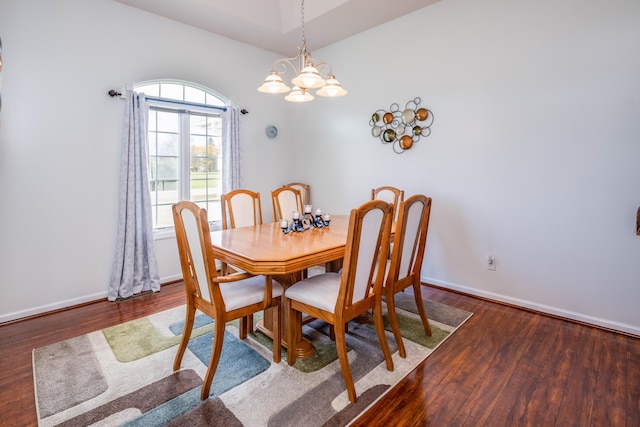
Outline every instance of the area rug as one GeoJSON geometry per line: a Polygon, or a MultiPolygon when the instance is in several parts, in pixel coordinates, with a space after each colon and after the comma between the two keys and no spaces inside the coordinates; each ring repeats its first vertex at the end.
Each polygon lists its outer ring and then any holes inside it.
{"type": "Polygon", "coordinates": [[[358,398],[354,405],[349,402],[334,344],[329,338],[329,326],[317,319],[303,326],[303,335],[314,343],[316,350],[313,356],[299,360],[291,368],[286,361],[286,348],[279,364],[273,363],[270,339],[258,332],[252,334],[245,340],[238,339],[238,323],[227,324],[221,360],[213,380],[210,398],[200,401],[201,384],[211,352],[213,333],[212,320],[203,314],[197,316],[193,334],[179,371],[173,372],[172,367],[184,320],[185,306],[180,307],[33,350],[33,365],[39,425],[44,426],[247,426],[346,426],[381,397],[448,338],[470,317],[471,313],[428,300],[423,301],[431,323],[432,337],[425,337],[412,295],[399,293],[396,298],[397,312],[407,354],[406,358],[399,358],[396,344],[387,324],[387,337],[393,356],[394,372],[387,371],[373,325],[350,322],[347,341],[349,358],[358,398]]]}

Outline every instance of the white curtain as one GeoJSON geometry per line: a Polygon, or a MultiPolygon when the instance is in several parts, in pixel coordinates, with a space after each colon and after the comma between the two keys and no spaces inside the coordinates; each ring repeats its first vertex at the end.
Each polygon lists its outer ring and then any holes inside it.
{"type": "Polygon", "coordinates": [[[144,93],[139,94],[129,90],[126,95],[126,102],[123,135],[121,147],[119,217],[116,250],[108,293],[108,300],[113,301],[119,298],[126,298],[150,290],[155,292],[160,290],[159,272],[153,239],[151,206],[147,166],[148,159],[147,154],[147,134],[148,108],[144,93]]]}
{"type": "Polygon", "coordinates": [[[239,119],[240,111],[238,107],[232,106],[228,106],[224,113],[222,143],[223,166],[222,189],[223,194],[227,193],[236,189],[242,188],[241,176],[242,178],[241,161],[240,134],[240,128],[239,119]]]}

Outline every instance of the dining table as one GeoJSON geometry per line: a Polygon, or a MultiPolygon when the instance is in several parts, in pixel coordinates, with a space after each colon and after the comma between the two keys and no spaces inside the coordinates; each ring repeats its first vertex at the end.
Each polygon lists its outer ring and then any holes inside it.
{"type": "MultiPolygon", "coordinates": [[[[315,266],[323,266],[328,271],[339,271],[345,252],[349,221],[349,215],[331,215],[330,225],[319,228],[311,227],[303,231],[295,231],[284,233],[279,222],[261,224],[253,226],[241,227],[211,232],[211,241],[216,258],[222,262],[252,274],[269,276],[280,284],[285,290],[303,278],[303,271],[315,266]]],[[[313,354],[315,350],[312,344],[300,333],[293,349],[289,349],[286,340],[288,325],[288,300],[282,298],[282,328],[283,345],[290,351],[295,351],[298,357],[307,357],[313,354]]],[[[256,324],[256,328],[273,339],[273,309],[266,309],[262,320],[256,324]]]]}

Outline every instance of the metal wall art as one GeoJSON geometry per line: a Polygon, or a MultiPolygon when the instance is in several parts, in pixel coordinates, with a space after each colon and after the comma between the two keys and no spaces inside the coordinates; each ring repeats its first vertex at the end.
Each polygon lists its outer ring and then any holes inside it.
{"type": "Polygon", "coordinates": [[[423,137],[429,136],[431,132],[430,128],[433,123],[433,113],[429,110],[423,107],[419,107],[421,99],[417,97],[407,103],[404,110],[400,110],[399,104],[395,103],[390,106],[389,111],[379,110],[374,113],[371,118],[369,123],[372,128],[371,132],[373,136],[379,138],[383,144],[392,144],[394,152],[400,154],[409,149],[423,137]]]}

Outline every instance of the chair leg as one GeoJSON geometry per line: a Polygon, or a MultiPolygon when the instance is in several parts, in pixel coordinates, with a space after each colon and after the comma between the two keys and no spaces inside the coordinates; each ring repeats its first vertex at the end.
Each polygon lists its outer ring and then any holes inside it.
{"type": "Polygon", "coordinates": [[[421,287],[420,283],[415,282],[413,285],[416,304],[422,321],[426,336],[432,336],[432,333],[429,321],[424,307],[423,302],[421,291],[421,287]]]}
{"type": "Polygon", "coordinates": [[[287,359],[288,365],[292,366],[295,362],[297,358],[295,351],[295,344],[298,339],[297,332],[301,327],[301,323],[302,313],[290,307],[288,315],[289,325],[287,333],[287,345],[288,343],[287,359]]]}
{"type": "Polygon", "coordinates": [[[195,307],[191,304],[187,304],[187,308],[186,312],[184,330],[180,342],[177,353],[174,360],[173,369],[174,371],[178,371],[180,367],[183,356],[188,344],[192,331],[194,323],[195,313],[195,307]]]}
{"type": "MultiPolygon", "coordinates": [[[[329,336],[331,341],[335,341],[335,329],[334,325],[329,324],[329,336]]],[[[344,326],[345,330],[345,335],[349,330],[349,324],[347,323],[346,322],[344,326]]]]}
{"type": "Polygon", "coordinates": [[[335,326],[335,330],[336,348],[338,355],[344,380],[346,385],[349,399],[351,403],[356,403],[356,393],[354,384],[349,364],[346,345],[346,341],[344,324],[339,324],[335,326]]]}
{"type": "Polygon", "coordinates": [[[398,350],[399,356],[406,359],[406,352],[401,334],[399,330],[399,327],[396,314],[395,307],[394,295],[393,290],[387,292],[386,299],[387,313],[389,321],[398,350]]]}
{"type": "Polygon", "coordinates": [[[215,322],[214,339],[211,357],[209,363],[203,382],[201,394],[201,400],[204,400],[208,398],[212,381],[219,362],[224,339],[225,323],[222,319],[216,319],[215,322]]]}
{"type": "Polygon", "coordinates": [[[377,334],[385,359],[387,368],[390,372],[394,370],[393,362],[388,344],[385,333],[381,305],[381,296],[376,305],[373,310],[374,314],[374,321],[377,334]]]}
{"type": "Polygon", "coordinates": [[[281,333],[282,323],[282,319],[281,312],[282,310],[279,299],[275,308],[275,315],[273,319],[273,331],[274,329],[273,338],[273,359],[275,363],[280,363],[281,359],[281,352],[282,338],[281,333]]]}

